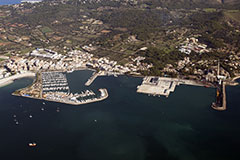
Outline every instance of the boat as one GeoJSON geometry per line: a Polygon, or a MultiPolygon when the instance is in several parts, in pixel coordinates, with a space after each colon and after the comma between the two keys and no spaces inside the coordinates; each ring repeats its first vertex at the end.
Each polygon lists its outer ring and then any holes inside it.
{"type": "Polygon", "coordinates": [[[69,70],[68,69],[67,73],[71,73],[75,70],[73,69],[69,70]]]}
{"type": "Polygon", "coordinates": [[[35,143],[29,143],[29,146],[32,147],[36,147],[38,145],[35,143]]]}

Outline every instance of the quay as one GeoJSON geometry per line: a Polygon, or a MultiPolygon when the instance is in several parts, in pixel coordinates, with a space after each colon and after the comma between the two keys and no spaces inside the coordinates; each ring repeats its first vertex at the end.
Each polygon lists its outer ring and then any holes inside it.
{"type": "Polygon", "coordinates": [[[177,86],[181,84],[199,86],[204,86],[204,84],[200,83],[197,82],[192,80],[187,80],[174,78],[160,77],[156,77],[151,76],[143,78],[143,81],[141,85],[137,87],[137,92],[139,93],[143,93],[153,95],[164,96],[168,97],[172,91],[173,93],[176,87],[177,86]]]}

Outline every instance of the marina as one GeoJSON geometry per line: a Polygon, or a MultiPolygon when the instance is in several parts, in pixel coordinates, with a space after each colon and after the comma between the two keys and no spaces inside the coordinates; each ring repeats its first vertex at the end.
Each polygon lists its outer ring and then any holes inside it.
{"type": "Polygon", "coordinates": [[[65,73],[61,72],[43,72],[37,74],[35,81],[31,86],[18,90],[13,93],[13,95],[17,96],[21,96],[29,98],[42,99],[48,101],[50,101],[62,103],[73,105],[79,105],[84,104],[101,101],[107,98],[108,97],[108,93],[106,89],[98,89],[98,92],[96,93],[92,90],[87,89],[87,90],[80,91],[79,93],[72,93],[70,90],[67,78],[65,73]]]}
{"type": "Polygon", "coordinates": [[[95,95],[96,94],[92,91],[88,91],[90,90],[85,91],[85,93],[77,94],[67,94],[63,92],[49,92],[45,94],[43,99],[49,101],[57,102],[62,103],[74,105],[78,105],[90,103],[101,101],[107,98],[108,97],[108,93],[106,89],[99,89],[100,95],[99,97],[94,97],[95,95]]]}
{"type": "Polygon", "coordinates": [[[68,83],[67,80],[66,75],[60,72],[43,72],[42,75],[42,88],[43,92],[46,91],[50,91],[54,90],[61,91],[69,91],[68,83]]]}

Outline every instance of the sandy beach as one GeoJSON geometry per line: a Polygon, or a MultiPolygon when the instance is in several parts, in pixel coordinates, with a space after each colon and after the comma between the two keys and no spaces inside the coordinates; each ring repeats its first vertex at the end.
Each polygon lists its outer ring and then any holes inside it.
{"type": "Polygon", "coordinates": [[[35,77],[36,74],[32,72],[25,72],[27,73],[17,74],[6,78],[0,79],[0,87],[1,87],[11,84],[14,80],[23,78],[28,77],[35,77]]]}

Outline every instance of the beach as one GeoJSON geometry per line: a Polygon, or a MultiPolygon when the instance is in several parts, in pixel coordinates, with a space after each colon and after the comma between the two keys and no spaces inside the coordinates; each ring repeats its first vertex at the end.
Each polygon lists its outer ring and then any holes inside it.
{"type": "Polygon", "coordinates": [[[0,80],[0,87],[3,87],[10,84],[15,80],[27,77],[35,77],[36,74],[32,72],[26,72],[24,73],[18,74],[8,77],[1,79],[0,80]]]}

